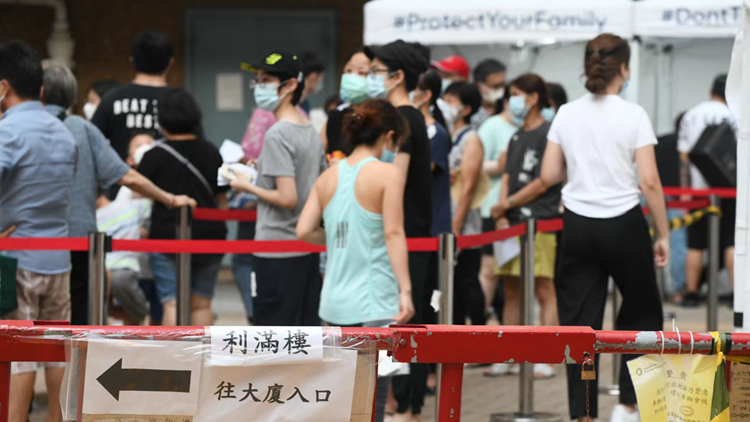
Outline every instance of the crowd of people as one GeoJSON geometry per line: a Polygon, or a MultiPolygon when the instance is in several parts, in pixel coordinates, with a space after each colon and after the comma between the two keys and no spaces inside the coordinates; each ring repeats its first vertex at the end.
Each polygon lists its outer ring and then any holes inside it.
{"type": "MultiPolygon", "coordinates": [[[[430,302],[437,283],[437,253],[407,251],[406,238],[443,234],[472,235],[504,228],[531,218],[564,217],[562,234],[537,233],[535,245],[535,294],[541,306],[541,324],[601,327],[610,276],[624,297],[616,329],[661,330],[662,306],[654,266],[667,266],[670,254],[670,236],[661,179],[671,178],[684,186],[705,187],[687,156],[707,125],[731,120],[723,95],[726,77],[715,80],[711,100],[686,113],[671,140],[655,150],[657,141],[645,109],[619,97],[628,84],[630,49],[626,41],[612,34],[601,34],[586,45],[584,61],[587,94],[569,103],[564,88],[530,72],[508,81],[506,65],[490,57],[472,69],[460,55],[432,61],[428,47],[399,40],[380,46],[366,46],[351,55],[343,68],[339,95],[327,101],[322,121],[310,107],[307,96],[320,90],[325,68],[311,54],[275,50],[242,67],[254,75],[251,85],[256,106],[242,142],[243,162],[258,171],[254,181],[237,171],[226,186],[217,177],[224,162],[217,148],[204,136],[201,108],[188,91],[168,86],[166,77],[174,61],[173,43],[159,31],[144,31],[130,45],[135,77],[126,85],[104,78],[89,89],[82,117],[70,113],[78,97],[77,81],[71,70],[57,63],[44,63],[23,41],[0,44],[0,237],[84,237],[97,230],[121,239],[174,239],[179,207],[228,208],[233,196],[244,195],[252,200],[238,202],[243,209],[257,208],[257,222],[240,223],[238,239],[299,240],[326,246],[326,254],[281,252],[233,256],[232,267],[251,324],[262,326],[387,326],[394,323],[435,323],[437,316],[430,302]],[[656,231],[654,240],[641,210],[642,197],[648,205],[656,231]]],[[[82,326],[88,323],[88,258],[86,252],[14,251],[0,257],[16,265],[17,307],[1,318],[63,320],[82,326]]],[[[458,250],[454,276],[453,324],[485,325],[493,313],[501,323],[520,323],[520,255],[504,256],[492,245],[458,250]]],[[[176,324],[176,259],[173,254],[116,252],[107,254],[111,314],[127,324],[176,324]]],[[[409,373],[378,382],[376,420],[419,421],[427,390],[434,386],[434,367],[410,363],[409,373]]],[[[223,258],[221,254],[193,255],[191,262],[191,322],[195,325],[213,325],[211,301],[223,258]]],[[[695,303],[706,240],[704,226],[688,230],[686,269],[672,266],[676,302],[695,303]]],[[[32,396],[37,364],[13,364],[10,415],[13,422],[25,421],[32,396]]],[[[622,360],[620,404],[613,415],[614,422],[637,420],[635,393],[625,365],[630,356],[622,360]]],[[[570,417],[583,420],[587,413],[586,386],[580,379],[580,366],[568,366],[570,417]]],[[[226,239],[228,230],[222,222],[194,221],[192,239],[226,239]]],[[[59,364],[45,365],[50,403],[56,403],[62,374],[59,364]]],[[[489,377],[518,373],[518,365],[494,364],[484,371],[489,377]]],[[[724,218],[727,267],[731,268],[733,219],[724,218]]],[[[534,376],[544,378],[557,374],[551,365],[534,365],[534,376]]],[[[59,406],[48,406],[48,420],[60,420],[59,406]]],[[[674,249],[685,248],[685,239],[672,235],[674,249]]],[[[597,418],[596,394],[591,395],[591,416],[597,418]]],[[[728,214],[734,204],[721,204],[728,214]]]]}

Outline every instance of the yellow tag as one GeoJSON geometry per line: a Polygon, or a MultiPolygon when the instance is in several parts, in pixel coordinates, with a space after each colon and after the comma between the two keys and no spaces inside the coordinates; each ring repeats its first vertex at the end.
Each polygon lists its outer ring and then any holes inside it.
{"type": "Polygon", "coordinates": [[[648,355],[628,362],[628,368],[635,387],[639,407],[641,422],[665,422],[669,420],[685,420],[708,421],[710,417],[716,364],[716,357],[693,355],[680,355],[670,356],[648,355]]]}

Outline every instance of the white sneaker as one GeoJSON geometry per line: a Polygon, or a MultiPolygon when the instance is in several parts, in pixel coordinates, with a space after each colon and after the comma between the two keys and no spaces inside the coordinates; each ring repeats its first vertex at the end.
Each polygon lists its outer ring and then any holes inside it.
{"type": "Polygon", "coordinates": [[[511,373],[511,366],[513,366],[509,364],[497,363],[492,365],[483,371],[483,375],[489,377],[498,377],[508,375],[511,373]]]}
{"type": "Polygon", "coordinates": [[[534,379],[548,379],[553,378],[556,374],[555,368],[548,364],[534,364],[533,369],[534,379]]]}
{"type": "Polygon", "coordinates": [[[637,409],[633,412],[629,412],[622,404],[618,404],[613,410],[610,422],[640,422],[639,412],[637,409]]]}

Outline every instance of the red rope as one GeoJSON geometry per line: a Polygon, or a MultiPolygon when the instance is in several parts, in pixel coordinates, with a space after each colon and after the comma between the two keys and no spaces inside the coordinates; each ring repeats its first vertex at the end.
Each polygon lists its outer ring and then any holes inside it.
{"type": "Polygon", "coordinates": [[[503,229],[476,235],[460,236],[457,239],[457,248],[462,249],[474,248],[515,237],[522,235],[526,232],[526,222],[503,229]]]}
{"type": "Polygon", "coordinates": [[[0,250],[10,251],[15,250],[56,250],[79,251],[88,251],[89,247],[87,238],[4,238],[0,240],[0,250]]]}
{"type": "Polygon", "coordinates": [[[205,208],[196,208],[193,212],[193,220],[214,221],[232,221],[253,222],[257,221],[257,210],[228,210],[205,208]]]}

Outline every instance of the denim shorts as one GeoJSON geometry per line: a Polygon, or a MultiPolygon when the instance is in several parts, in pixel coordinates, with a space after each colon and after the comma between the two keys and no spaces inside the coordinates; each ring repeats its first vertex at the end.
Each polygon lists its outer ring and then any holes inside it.
{"type": "MultiPolygon", "coordinates": [[[[207,299],[211,299],[214,293],[214,289],[218,276],[219,271],[221,267],[222,255],[215,255],[209,260],[203,257],[197,261],[193,258],[191,265],[191,294],[207,299]]],[[[153,253],[149,256],[156,284],[157,292],[159,298],[162,303],[168,302],[176,299],[176,259],[174,255],[153,253]]]]}

